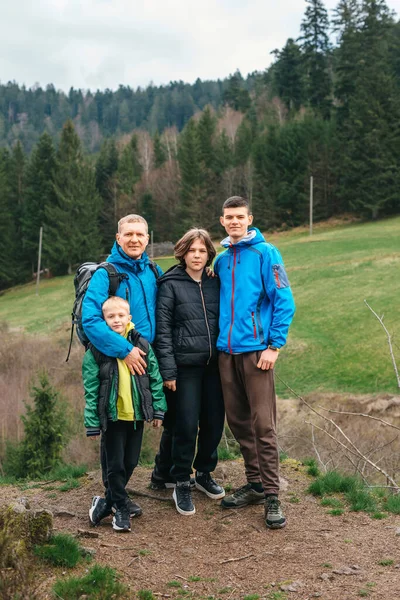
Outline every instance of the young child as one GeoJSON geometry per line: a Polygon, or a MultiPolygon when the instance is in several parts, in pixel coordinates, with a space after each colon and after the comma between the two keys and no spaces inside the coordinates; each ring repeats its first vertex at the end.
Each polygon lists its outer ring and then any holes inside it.
{"type": "Polygon", "coordinates": [[[106,356],[90,345],[84,356],[82,370],[86,404],[84,414],[84,421],[88,436],[98,436],[102,431],[102,456],[103,482],[105,486],[105,497],[94,496],[89,513],[90,523],[97,526],[103,518],[115,511],[112,523],[114,531],[130,531],[130,516],[140,515],[142,511],[139,506],[130,501],[125,488],[139,459],[145,420],[153,423],[153,427],[160,427],[167,407],[163,389],[163,382],[159,372],[157,360],[151,347],[135,330],[131,320],[129,304],[126,300],[114,296],[107,299],[102,306],[103,317],[111,330],[124,337],[132,344],[138,347],[146,353],[147,370],[143,375],[131,374],[127,364],[123,360],[106,356]]]}

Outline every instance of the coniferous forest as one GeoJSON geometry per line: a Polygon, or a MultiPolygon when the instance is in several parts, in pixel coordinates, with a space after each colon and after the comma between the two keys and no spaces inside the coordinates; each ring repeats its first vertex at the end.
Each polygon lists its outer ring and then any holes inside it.
{"type": "Polygon", "coordinates": [[[215,235],[221,234],[218,222],[222,201],[231,195],[244,195],[250,200],[257,225],[262,229],[297,226],[308,222],[310,175],[314,181],[314,218],[318,220],[349,212],[367,220],[400,213],[400,25],[384,0],[339,0],[336,9],[328,15],[322,0],[305,0],[305,10],[298,39],[288,39],[283,48],[274,50],[274,63],[264,72],[255,72],[243,78],[239,71],[221,81],[173,82],[166,86],[132,89],[121,85],[117,91],[86,91],[71,89],[67,95],[51,86],[27,89],[13,82],[0,86],[0,290],[30,279],[36,266],[40,229],[43,225],[43,264],[54,274],[70,273],[82,261],[99,259],[112,245],[118,219],[129,212],[138,212],[147,218],[155,241],[175,240],[192,225],[205,226],[215,235]]]}

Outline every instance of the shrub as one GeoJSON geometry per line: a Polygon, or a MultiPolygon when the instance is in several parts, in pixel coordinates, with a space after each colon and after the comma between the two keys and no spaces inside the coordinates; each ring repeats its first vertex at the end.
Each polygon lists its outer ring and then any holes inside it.
{"type": "Polygon", "coordinates": [[[8,445],[4,467],[5,474],[13,475],[18,478],[38,478],[59,464],[61,460],[61,453],[66,440],[67,423],[64,409],[61,405],[58,392],[51,386],[46,373],[42,371],[39,375],[39,386],[33,386],[31,394],[34,402],[33,406],[26,405],[26,415],[21,417],[24,425],[25,435],[21,443],[17,445],[8,445]]]}

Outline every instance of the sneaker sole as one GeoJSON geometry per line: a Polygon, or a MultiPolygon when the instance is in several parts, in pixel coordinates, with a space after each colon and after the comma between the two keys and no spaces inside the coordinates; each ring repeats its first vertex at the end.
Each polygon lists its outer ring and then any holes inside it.
{"type": "Polygon", "coordinates": [[[246,504],[234,505],[227,505],[222,501],[220,504],[221,507],[227,509],[237,509],[244,508],[249,506],[260,505],[265,503],[265,499],[264,497],[252,502],[244,503],[246,504]]]}
{"type": "Polygon", "coordinates": [[[123,527],[119,527],[115,522],[115,518],[113,518],[113,520],[112,524],[113,530],[120,532],[125,532],[127,533],[131,531],[131,530],[130,526],[129,528],[123,527]]]}
{"type": "Polygon", "coordinates": [[[195,487],[200,491],[206,494],[209,498],[217,500],[218,499],[225,497],[225,492],[224,489],[221,493],[217,494],[213,494],[206,489],[202,486],[196,482],[195,483],[195,487]]]}
{"type": "Polygon", "coordinates": [[[176,508],[178,512],[179,513],[185,516],[189,516],[195,514],[196,510],[194,506],[193,511],[185,511],[181,509],[178,505],[176,496],[175,489],[174,490],[172,497],[174,501],[176,508]]]}
{"type": "Polygon", "coordinates": [[[280,524],[270,524],[266,522],[266,527],[269,529],[283,529],[286,525],[286,519],[285,522],[280,524]]]}
{"type": "MultiPolygon", "coordinates": [[[[94,522],[92,518],[94,510],[95,510],[96,506],[97,505],[92,505],[90,509],[89,510],[89,521],[91,525],[95,527],[96,526],[100,524],[101,520],[97,522],[94,522]]],[[[108,516],[110,516],[111,512],[109,515],[106,515],[102,518],[106,518],[108,516]]]]}

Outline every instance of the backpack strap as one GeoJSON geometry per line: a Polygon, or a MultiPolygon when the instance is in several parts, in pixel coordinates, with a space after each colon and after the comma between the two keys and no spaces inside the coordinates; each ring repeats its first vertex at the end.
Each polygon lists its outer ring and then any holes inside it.
{"type": "Polygon", "coordinates": [[[99,268],[103,268],[107,271],[109,279],[109,290],[108,292],[109,296],[115,296],[116,293],[119,286],[123,281],[128,279],[128,275],[126,273],[118,272],[114,264],[108,262],[104,262],[99,264],[99,268]]]}
{"type": "Polygon", "coordinates": [[[160,277],[160,274],[157,265],[154,261],[150,260],[149,263],[149,265],[152,271],[155,276],[156,280],[160,277]]]}

